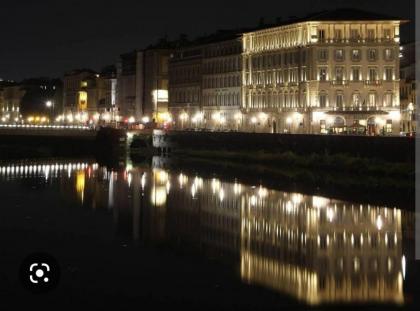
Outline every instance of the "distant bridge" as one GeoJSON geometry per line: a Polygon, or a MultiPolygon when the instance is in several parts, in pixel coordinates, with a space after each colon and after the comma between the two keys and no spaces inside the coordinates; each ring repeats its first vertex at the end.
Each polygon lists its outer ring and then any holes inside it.
{"type": "Polygon", "coordinates": [[[52,137],[50,136],[58,137],[56,136],[65,137],[77,137],[89,139],[96,139],[97,131],[91,127],[78,125],[41,125],[19,124],[0,124],[0,136],[45,136],[52,137]]]}

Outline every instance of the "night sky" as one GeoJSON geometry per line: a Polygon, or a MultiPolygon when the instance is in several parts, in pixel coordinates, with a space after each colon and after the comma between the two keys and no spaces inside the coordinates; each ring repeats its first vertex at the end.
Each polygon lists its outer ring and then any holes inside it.
{"type": "Polygon", "coordinates": [[[119,0],[115,1],[93,0],[69,0],[65,1],[49,0],[23,0],[5,1],[1,0],[0,5],[1,37],[0,42],[0,78],[20,80],[24,78],[41,76],[60,77],[68,70],[85,67],[98,70],[105,65],[114,64],[119,54],[149,45],[165,34],[171,39],[178,37],[180,33],[185,33],[191,38],[220,29],[255,26],[262,16],[266,22],[272,22],[278,16],[284,20],[291,16],[301,16],[324,9],[331,9],[341,7],[352,7],[413,20],[411,26],[405,27],[402,40],[412,40],[414,36],[414,0],[389,1],[385,0],[298,0],[288,1],[280,0],[268,1],[264,0],[246,1],[210,0],[143,1],[119,0]]]}

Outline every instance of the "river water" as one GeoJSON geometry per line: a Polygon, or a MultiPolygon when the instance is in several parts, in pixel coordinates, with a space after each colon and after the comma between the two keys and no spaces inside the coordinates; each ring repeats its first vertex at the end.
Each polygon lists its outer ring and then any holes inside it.
{"type": "Polygon", "coordinates": [[[260,183],[220,177],[204,172],[187,173],[175,168],[167,168],[168,159],[155,157],[151,163],[135,165],[129,161],[114,169],[101,166],[91,159],[0,162],[0,235],[1,253],[0,296],[16,301],[43,302],[58,306],[82,302],[86,306],[128,306],[134,303],[138,306],[171,306],[252,309],[278,309],[285,306],[293,309],[360,307],[374,309],[415,307],[420,292],[417,284],[419,265],[413,261],[414,214],[397,206],[381,206],[357,203],[357,198],[349,202],[327,197],[271,189],[260,183]],[[62,278],[57,289],[41,296],[30,295],[21,288],[16,273],[20,262],[30,251],[43,251],[55,256],[62,269],[62,278]]]}

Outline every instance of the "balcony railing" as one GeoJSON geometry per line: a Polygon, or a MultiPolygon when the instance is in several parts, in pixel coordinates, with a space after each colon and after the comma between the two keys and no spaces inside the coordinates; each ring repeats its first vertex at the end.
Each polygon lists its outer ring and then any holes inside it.
{"type": "Polygon", "coordinates": [[[330,107],[331,112],[332,111],[343,112],[355,112],[382,111],[382,110],[387,107],[380,106],[374,105],[376,106],[362,105],[358,105],[346,106],[342,105],[340,106],[330,107]]]}

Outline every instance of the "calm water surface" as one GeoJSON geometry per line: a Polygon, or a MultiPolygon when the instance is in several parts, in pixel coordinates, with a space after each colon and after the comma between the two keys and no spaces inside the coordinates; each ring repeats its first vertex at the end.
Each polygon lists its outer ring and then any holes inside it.
{"type": "MultiPolygon", "coordinates": [[[[99,241],[106,255],[108,244],[110,258],[124,269],[121,259],[128,255],[120,249],[150,254],[169,259],[159,263],[168,269],[179,258],[188,266],[198,262],[198,266],[182,272],[191,283],[190,288],[179,280],[175,283],[189,290],[212,277],[196,272],[207,268],[213,275],[223,274],[229,282],[257,296],[252,298],[257,305],[267,292],[271,300],[263,306],[278,306],[283,301],[305,307],[316,307],[357,304],[375,306],[413,307],[416,301],[418,266],[412,259],[414,215],[395,206],[378,206],[342,201],[329,198],[269,189],[260,184],[243,184],[233,176],[228,181],[202,174],[187,174],[180,171],[166,169],[166,159],[154,158],[151,165],[134,166],[129,163],[118,169],[109,169],[100,166],[93,161],[33,161],[0,163],[0,194],[2,198],[0,224],[3,262],[17,262],[31,243],[46,251],[51,251],[64,261],[64,282],[70,282],[66,275],[78,275],[74,271],[78,266],[76,257],[89,257],[91,262],[102,262],[108,260],[88,246],[83,251],[76,247],[78,238],[99,241]],[[49,237],[39,242],[37,238],[29,238],[41,234],[49,237]],[[15,239],[23,246],[16,246],[15,239]]],[[[139,262],[128,268],[136,271],[129,282],[136,282],[137,269],[149,269],[139,262]]],[[[154,282],[165,283],[167,274],[153,276],[154,282]]],[[[84,286],[93,290],[100,284],[84,282],[84,286]]],[[[120,282],[118,271],[114,271],[113,282],[120,282]]],[[[6,274],[2,277],[13,284],[13,276],[6,274]]],[[[131,273],[126,271],[121,278],[125,281],[131,273]]],[[[67,291],[76,290],[77,285],[66,287],[67,291]]],[[[173,269],[179,269],[183,264],[175,263],[173,269]]],[[[167,296],[162,288],[162,299],[167,296]]]]}

